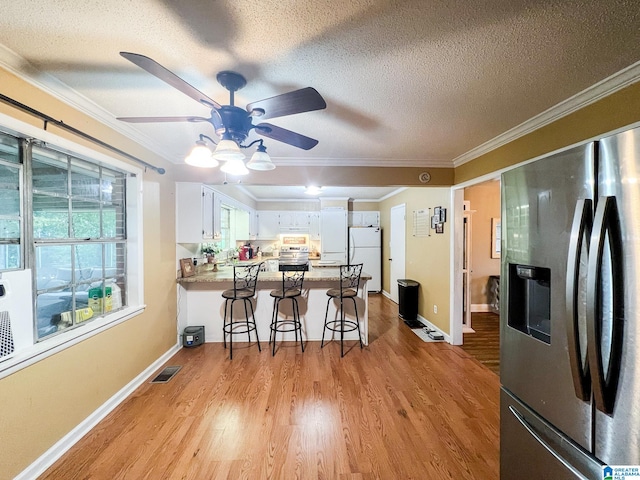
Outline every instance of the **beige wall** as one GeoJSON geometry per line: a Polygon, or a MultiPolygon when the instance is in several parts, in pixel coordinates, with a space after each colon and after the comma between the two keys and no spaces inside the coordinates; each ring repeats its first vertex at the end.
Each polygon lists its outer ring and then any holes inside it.
{"type": "MultiPolygon", "coordinates": [[[[162,175],[149,171],[143,175],[144,267],[144,296],[147,307],[145,313],[0,380],[0,403],[2,410],[0,417],[0,478],[12,478],[26,468],[55,443],[173,346],[176,342],[175,225],[174,181],[170,165],[90,118],[67,107],[10,74],[0,70],[0,83],[4,94],[158,166],[166,168],[168,174],[162,175]]],[[[0,112],[36,126],[43,126],[41,121],[17,111],[0,102],[0,112]]],[[[50,131],[107,154],[113,155],[50,125],[50,131]]]]}
{"type": "Polygon", "coordinates": [[[470,300],[471,304],[489,304],[487,287],[489,275],[500,275],[500,258],[491,258],[492,241],[491,222],[492,218],[499,218],[501,214],[500,209],[500,181],[490,181],[464,189],[464,199],[470,201],[470,208],[473,212],[471,222],[471,275],[470,300]]]}
{"type": "Polygon", "coordinates": [[[395,205],[405,204],[406,266],[406,278],[420,282],[418,313],[446,333],[450,333],[450,299],[450,237],[451,233],[450,208],[451,194],[449,188],[409,188],[396,195],[380,202],[381,224],[383,231],[383,290],[390,293],[392,289],[397,289],[397,285],[391,285],[388,259],[392,257],[389,247],[390,235],[390,211],[395,205]],[[413,237],[413,211],[441,206],[447,208],[447,221],[444,225],[444,234],[437,234],[432,230],[429,237],[413,237]],[[433,313],[433,304],[438,305],[438,314],[433,313]]]}
{"type": "Polygon", "coordinates": [[[588,140],[640,121],[640,82],[637,82],[592,104],[504,145],[460,166],[455,168],[455,183],[459,184],[473,179],[568,146],[588,140]]]}

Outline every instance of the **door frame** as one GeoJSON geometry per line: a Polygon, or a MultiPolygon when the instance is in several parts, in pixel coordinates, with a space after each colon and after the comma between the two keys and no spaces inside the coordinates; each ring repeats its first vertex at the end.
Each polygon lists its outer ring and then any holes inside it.
{"type": "Polygon", "coordinates": [[[511,167],[487,174],[466,182],[451,187],[452,223],[452,231],[450,248],[453,253],[450,257],[451,284],[450,285],[451,292],[450,297],[450,329],[451,343],[454,345],[463,345],[463,318],[462,303],[463,299],[462,278],[462,268],[464,241],[463,229],[464,207],[464,188],[483,183],[500,177],[503,172],[515,167],[511,167]]]}

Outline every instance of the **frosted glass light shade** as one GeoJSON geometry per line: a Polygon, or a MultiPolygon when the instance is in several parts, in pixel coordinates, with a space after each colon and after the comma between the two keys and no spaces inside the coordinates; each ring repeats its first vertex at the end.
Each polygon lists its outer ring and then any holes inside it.
{"type": "Polygon", "coordinates": [[[235,159],[233,160],[229,160],[224,163],[220,169],[223,172],[232,175],[244,175],[249,174],[249,170],[246,167],[242,159],[235,159]]]}
{"type": "Polygon", "coordinates": [[[269,155],[264,151],[259,150],[255,152],[246,166],[248,169],[260,171],[265,171],[272,170],[276,168],[272,162],[269,155]]]}
{"type": "Polygon", "coordinates": [[[245,156],[240,150],[238,146],[233,140],[229,140],[223,139],[218,144],[213,154],[213,158],[221,161],[244,160],[245,156]]]}
{"type": "Polygon", "coordinates": [[[205,143],[198,141],[196,145],[185,159],[185,163],[189,165],[198,167],[203,168],[213,168],[218,166],[219,162],[213,158],[211,150],[207,147],[205,143]]]}

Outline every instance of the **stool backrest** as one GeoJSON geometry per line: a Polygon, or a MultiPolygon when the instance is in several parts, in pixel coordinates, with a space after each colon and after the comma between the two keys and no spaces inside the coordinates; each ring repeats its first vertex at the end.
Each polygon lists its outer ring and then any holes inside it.
{"type": "Polygon", "coordinates": [[[255,294],[256,285],[259,272],[263,262],[244,266],[234,266],[234,294],[239,290],[247,290],[255,294]]]}
{"type": "Polygon", "coordinates": [[[352,289],[356,289],[357,291],[360,282],[360,278],[363,266],[362,262],[361,264],[347,265],[340,265],[340,286],[341,290],[352,289]]]}
{"type": "Polygon", "coordinates": [[[302,286],[303,284],[305,271],[282,271],[282,291],[285,295],[287,292],[297,290],[302,291],[302,286]]]}

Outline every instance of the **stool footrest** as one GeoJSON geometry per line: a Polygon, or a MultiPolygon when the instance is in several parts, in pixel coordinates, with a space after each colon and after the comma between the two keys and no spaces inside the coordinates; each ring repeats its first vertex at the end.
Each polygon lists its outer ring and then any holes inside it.
{"type": "Polygon", "coordinates": [[[336,320],[328,320],[325,325],[326,329],[336,332],[350,332],[358,329],[359,325],[357,321],[351,320],[343,320],[338,319],[336,320]]]}

